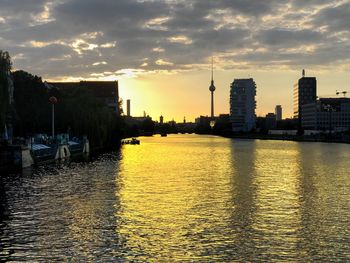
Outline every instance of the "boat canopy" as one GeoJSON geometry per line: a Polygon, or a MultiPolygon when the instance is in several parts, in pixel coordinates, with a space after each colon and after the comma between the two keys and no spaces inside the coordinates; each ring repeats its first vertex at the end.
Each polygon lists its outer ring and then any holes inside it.
{"type": "Polygon", "coordinates": [[[51,148],[43,144],[33,144],[32,143],[31,148],[33,151],[46,149],[50,149],[51,148]]]}

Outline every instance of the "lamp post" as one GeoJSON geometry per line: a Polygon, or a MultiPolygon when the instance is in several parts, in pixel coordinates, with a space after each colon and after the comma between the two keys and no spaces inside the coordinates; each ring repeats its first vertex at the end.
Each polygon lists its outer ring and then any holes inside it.
{"type": "Polygon", "coordinates": [[[329,115],[329,136],[331,136],[332,130],[332,112],[336,110],[329,104],[325,105],[324,108],[328,111],[329,115]]]}
{"type": "Polygon", "coordinates": [[[209,123],[211,130],[212,135],[213,133],[213,129],[215,125],[216,122],[214,118],[212,118],[209,123]]]}
{"type": "Polygon", "coordinates": [[[52,95],[49,99],[50,104],[51,102],[52,108],[52,139],[54,139],[55,133],[55,120],[54,109],[54,105],[57,104],[57,98],[53,96],[52,95]]]}

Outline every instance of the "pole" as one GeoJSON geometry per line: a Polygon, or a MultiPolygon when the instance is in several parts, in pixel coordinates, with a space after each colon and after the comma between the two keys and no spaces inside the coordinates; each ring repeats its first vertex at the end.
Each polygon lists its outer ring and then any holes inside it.
{"type": "Polygon", "coordinates": [[[55,119],[54,114],[54,104],[52,104],[52,138],[54,139],[55,132],[54,129],[55,124],[54,123],[54,117],[55,119]]]}
{"type": "Polygon", "coordinates": [[[330,106],[329,113],[329,134],[331,137],[332,133],[332,109],[330,106]]]}
{"type": "Polygon", "coordinates": [[[211,95],[211,118],[215,117],[214,116],[214,93],[212,90],[211,95]]]}

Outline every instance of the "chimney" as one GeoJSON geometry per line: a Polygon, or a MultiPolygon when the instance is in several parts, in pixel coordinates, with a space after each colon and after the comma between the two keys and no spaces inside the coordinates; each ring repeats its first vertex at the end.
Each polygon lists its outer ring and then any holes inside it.
{"type": "Polygon", "coordinates": [[[128,99],[127,102],[127,116],[130,117],[131,116],[130,111],[130,99],[128,99]]]}

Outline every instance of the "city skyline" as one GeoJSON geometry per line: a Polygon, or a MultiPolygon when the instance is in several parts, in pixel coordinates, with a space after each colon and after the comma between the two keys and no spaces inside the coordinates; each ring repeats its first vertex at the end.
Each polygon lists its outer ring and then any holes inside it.
{"type": "Polygon", "coordinates": [[[229,113],[229,89],[233,79],[253,77],[257,84],[257,115],[261,116],[274,111],[275,105],[282,105],[284,117],[293,117],[293,86],[300,77],[302,69],[306,68],[306,76],[316,77],[318,82],[318,96],[335,96],[336,91],[349,91],[350,76],[347,72],[350,68],[348,43],[350,36],[348,31],[350,6],[350,1],[302,1],[298,0],[282,1],[214,1],[102,1],[93,0],[57,1],[45,0],[25,2],[14,0],[3,4],[0,11],[0,31],[1,49],[9,51],[12,57],[14,68],[24,70],[40,76],[46,81],[97,80],[119,80],[120,96],[125,102],[130,99],[133,116],[141,115],[145,111],[156,120],[161,114],[168,120],[182,121],[184,115],[189,122],[200,115],[210,115],[210,95],[207,90],[210,79],[211,57],[214,57],[215,73],[215,114],[229,113]]]}

